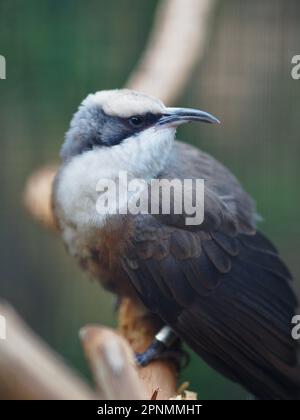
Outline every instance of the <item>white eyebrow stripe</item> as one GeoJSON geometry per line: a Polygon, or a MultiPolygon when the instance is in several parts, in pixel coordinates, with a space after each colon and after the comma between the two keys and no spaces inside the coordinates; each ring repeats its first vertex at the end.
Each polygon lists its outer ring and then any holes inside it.
{"type": "Polygon", "coordinates": [[[105,113],[110,116],[118,116],[122,118],[127,118],[134,115],[149,113],[158,114],[163,112],[165,108],[164,104],[159,100],[135,91],[124,89],[122,90],[113,90],[96,92],[95,94],[91,94],[82,102],[82,106],[89,106],[96,105],[101,106],[105,113]]]}

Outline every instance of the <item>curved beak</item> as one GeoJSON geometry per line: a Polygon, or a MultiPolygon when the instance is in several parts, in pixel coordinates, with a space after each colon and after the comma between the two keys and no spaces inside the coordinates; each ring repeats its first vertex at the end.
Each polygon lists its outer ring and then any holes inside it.
{"type": "Polygon", "coordinates": [[[195,121],[204,122],[212,124],[218,124],[221,122],[217,118],[210,114],[206,112],[200,110],[187,108],[176,108],[170,107],[172,108],[166,108],[164,113],[160,119],[158,120],[157,125],[161,126],[164,125],[177,126],[188,122],[195,121]]]}

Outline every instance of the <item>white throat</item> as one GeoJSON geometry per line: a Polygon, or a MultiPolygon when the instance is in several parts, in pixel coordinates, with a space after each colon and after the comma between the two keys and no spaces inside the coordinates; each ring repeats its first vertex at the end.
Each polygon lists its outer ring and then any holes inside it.
{"type": "Polygon", "coordinates": [[[111,147],[95,149],[86,152],[73,158],[63,167],[56,184],[55,199],[56,205],[63,216],[63,219],[81,229],[86,229],[90,227],[101,227],[106,222],[109,215],[99,214],[96,209],[96,204],[99,194],[96,190],[99,180],[106,179],[117,181],[120,172],[126,171],[128,179],[139,178],[149,181],[160,173],[165,165],[170,153],[175,135],[176,129],[171,127],[161,128],[151,127],[134,136],[125,139],[121,144],[111,147]]]}

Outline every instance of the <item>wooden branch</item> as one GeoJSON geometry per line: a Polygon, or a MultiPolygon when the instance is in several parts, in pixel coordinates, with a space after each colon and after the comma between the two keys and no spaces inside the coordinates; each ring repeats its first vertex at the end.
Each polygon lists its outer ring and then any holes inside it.
{"type": "Polygon", "coordinates": [[[165,0],[160,2],[151,34],[146,48],[137,67],[132,73],[127,83],[127,87],[158,97],[167,104],[174,103],[183,90],[193,70],[195,63],[200,61],[204,57],[205,48],[210,32],[210,21],[216,2],[215,0],[165,0]]]}
{"type": "Polygon", "coordinates": [[[52,208],[52,186],[55,175],[58,169],[58,165],[51,164],[40,168],[33,172],[27,181],[24,189],[23,198],[24,205],[27,211],[31,216],[35,220],[46,228],[50,230],[56,231],[57,228],[52,208]]]}
{"type": "Polygon", "coordinates": [[[103,399],[114,400],[139,400],[148,399],[146,390],[138,375],[134,360],[133,353],[126,340],[115,332],[107,328],[96,326],[88,326],[80,330],[80,335],[85,353],[90,365],[98,391],[103,399]]]}
{"type": "Polygon", "coordinates": [[[62,359],[58,356],[30,330],[16,313],[8,305],[0,304],[0,314],[6,325],[6,339],[0,339],[0,399],[27,399],[42,400],[46,399],[59,400],[76,400],[80,399],[87,400],[96,399],[97,395],[91,390],[85,382],[64,363],[62,359]]]}
{"type": "MultiPolygon", "coordinates": [[[[1,327],[5,327],[5,335],[1,330],[0,347],[0,400],[9,399],[60,400],[93,400],[97,399],[122,400],[165,399],[196,399],[195,393],[187,393],[183,395],[184,390],[180,390],[180,395],[176,394],[175,381],[163,362],[154,362],[157,366],[138,369],[135,364],[132,349],[126,339],[111,329],[98,326],[86,326],[79,332],[83,347],[94,377],[97,388],[97,393],[91,390],[87,384],[71,369],[67,366],[64,361],[30,330],[10,306],[0,303],[0,313],[2,322],[1,327]],[[163,378],[165,374],[171,377],[163,378]],[[173,383],[172,389],[169,384],[173,383]]],[[[140,350],[146,342],[136,331],[136,339],[130,332],[132,346],[137,345],[140,350]]],[[[130,319],[133,320],[131,303],[126,302],[122,310],[131,312],[130,319]]],[[[150,338],[144,329],[144,336],[150,338]]],[[[153,325],[149,323],[149,333],[153,325]]],[[[139,313],[138,318],[145,315],[139,313]]]]}
{"type": "MultiPolygon", "coordinates": [[[[129,298],[124,298],[121,303],[119,311],[119,331],[128,341],[134,352],[142,352],[146,350],[151,343],[155,334],[159,327],[154,321],[153,317],[143,310],[141,305],[129,298]]],[[[176,386],[178,373],[176,367],[171,361],[165,360],[158,360],[151,363],[146,367],[139,368],[138,372],[141,380],[144,384],[147,394],[149,400],[156,393],[156,399],[167,400],[177,395],[176,386]]]]}

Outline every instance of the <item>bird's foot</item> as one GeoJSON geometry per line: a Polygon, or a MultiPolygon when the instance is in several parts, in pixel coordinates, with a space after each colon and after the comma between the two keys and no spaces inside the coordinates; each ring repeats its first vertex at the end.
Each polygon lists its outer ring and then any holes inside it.
{"type": "Polygon", "coordinates": [[[155,360],[169,360],[174,363],[177,369],[180,370],[188,365],[190,359],[188,353],[180,348],[174,349],[169,349],[165,348],[159,351],[152,345],[143,353],[136,353],[135,358],[137,365],[144,367],[150,363],[155,360]]]}
{"type": "Polygon", "coordinates": [[[141,366],[146,366],[151,362],[154,360],[158,359],[163,353],[166,348],[164,344],[156,340],[154,340],[151,345],[147,348],[145,352],[141,353],[136,353],[135,356],[136,363],[141,366]]]}
{"type": "Polygon", "coordinates": [[[185,367],[189,361],[189,357],[187,353],[182,349],[180,345],[180,341],[170,327],[165,327],[156,335],[154,340],[145,352],[141,353],[136,353],[135,357],[136,363],[140,366],[147,366],[151,362],[158,359],[166,359],[171,360],[175,364],[178,369],[185,367]]]}

